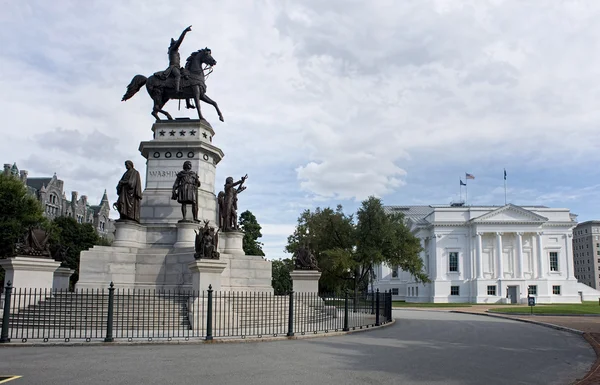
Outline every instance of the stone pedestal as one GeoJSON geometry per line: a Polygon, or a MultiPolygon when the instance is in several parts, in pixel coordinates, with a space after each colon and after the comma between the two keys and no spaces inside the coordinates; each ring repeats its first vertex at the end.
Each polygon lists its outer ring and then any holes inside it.
{"type": "Polygon", "coordinates": [[[71,269],[64,267],[60,267],[54,272],[53,281],[53,289],[58,290],[68,290],[70,285],[70,278],[75,271],[71,269]]]}
{"type": "Polygon", "coordinates": [[[146,230],[144,226],[132,221],[117,221],[115,224],[115,237],[112,246],[119,247],[133,247],[137,248],[144,247],[146,243],[146,230]]]}
{"type": "Polygon", "coordinates": [[[234,255],[244,255],[243,246],[243,241],[244,233],[240,231],[228,231],[219,234],[219,249],[221,249],[223,253],[234,255]]]}
{"type": "Polygon", "coordinates": [[[207,290],[211,285],[213,290],[217,291],[221,290],[221,275],[227,266],[226,262],[218,260],[206,259],[200,259],[188,264],[188,267],[192,273],[192,290],[201,292],[207,290]]]}
{"type": "Polygon", "coordinates": [[[318,283],[322,272],[315,270],[295,270],[290,273],[293,283],[293,291],[296,293],[318,293],[318,283]]]}
{"type": "Polygon", "coordinates": [[[54,273],[59,267],[61,263],[49,258],[41,258],[22,256],[17,256],[13,258],[0,259],[0,265],[5,271],[5,282],[11,282],[14,288],[35,289],[46,289],[51,290],[54,282],[54,273]]]}
{"type": "Polygon", "coordinates": [[[177,232],[177,240],[173,247],[176,248],[194,247],[195,241],[196,231],[199,231],[200,224],[195,222],[179,222],[176,224],[177,232]]]}

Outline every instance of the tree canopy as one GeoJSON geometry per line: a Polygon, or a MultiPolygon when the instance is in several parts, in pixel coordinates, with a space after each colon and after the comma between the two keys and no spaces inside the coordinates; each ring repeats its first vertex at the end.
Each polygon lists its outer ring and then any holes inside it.
{"type": "Polygon", "coordinates": [[[330,208],[318,208],[313,211],[307,210],[300,215],[295,232],[288,239],[287,251],[293,254],[302,242],[307,242],[317,259],[322,275],[319,283],[321,291],[337,291],[343,289],[365,290],[373,278],[373,266],[383,264],[390,266],[398,266],[409,272],[420,282],[429,282],[428,277],[423,271],[423,262],[419,255],[422,250],[419,241],[405,224],[403,214],[385,214],[380,198],[370,197],[363,201],[355,216],[344,214],[341,204],[334,210],[330,208]]]}
{"type": "Polygon", "coordinates": [[[291,291],[293,286],[290,274],[294,267],[292,259],[286,258],[287,259],[272,260],[272,286],[274,289],[274,295],[283,295],[287,294],[291,291]]]}
{"type": "Polygon", "coordinates": [[[243,249],[246,255],[252,255],[263,256],[265,255],[262,249],[263,244],[257,240],[262,237],[261,231],[261,227],[253,213],[247,210],[242,212],[239,218],[239,223],[240,229],[244,232],[243,243],[243,249]]]}
{"type": "Polygon", "coordinates": [[[33,196],[29,195],[26,188],[22,182],[17,178],[0,174],[0,258],[4,258],[13,256],[15,251],[15,245],[24,235],[29,227],[38,225],[44,223],[43,210],[39,202],[33,196]]]}

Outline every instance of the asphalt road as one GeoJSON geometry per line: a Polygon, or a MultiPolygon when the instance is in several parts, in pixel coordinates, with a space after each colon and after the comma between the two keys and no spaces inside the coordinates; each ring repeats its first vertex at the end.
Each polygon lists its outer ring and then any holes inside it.
{"type": "Polygon", "coordinates": [[[290,341],[231,344],[116,346],[64,346],[0,348],[0,375],[12,374],[24,376],[8,384],[12,385],[41,384],[55,385],[72,384],[97,385],[113,384],[200,384],[204,385],[253,384],[261,385],[302,384],[336,385],[347,384],[446,384],[488,384],[569,384],[585,375],[595,359],[594,351],[580,336],[539,326],[483,316],[437,312],[394,310],[397,324],[382,329],[342,336],[290,341]]]}

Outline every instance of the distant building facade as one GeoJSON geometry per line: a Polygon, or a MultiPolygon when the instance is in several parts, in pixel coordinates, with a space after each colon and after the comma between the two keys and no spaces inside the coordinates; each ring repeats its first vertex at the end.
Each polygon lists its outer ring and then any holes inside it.
{"type": "Polygon", "coordinates": [[[595,289],[600,289],[600,221],[587,221],[578,224],[573,231],[573,255],[575,271],[575,276],[578,282],[585,284],[595,289]]]}
{"type": "Polygon", "coordinates": [[[412,275],[397,267],[381,265],[375,267],[374,289],[391,291],[394,299],[416,302],[525,303],[529,295],[536,297],[538,303],[578,303],[582,300],[598,300],[600,292],[578,282],[575,277],[576,272],[573,257],[573,230],[577,225],[576,216],[567,209],[559,209],[540,206],[518,206],[510,204],[503,206],[453,206],[449,205],[423,206],[384,206],[387,213],[403,213],[407,224],[415,236],[420,239],[422,248],[421,258],[431,283],[417,283],[412,275]]]}
{"type": "Polygon", "coordinates": [[[99,235],[107,239],[112,240],[114,235],[114,221],[109,218],[110,212],[110,206],[107,195],[106,189],[99,205],[90,205],[86,195],[78,196],[78,192],[75,191],[71,192],[71,200],[67,199],[64,189],[64,182],[56,177],[56,173],[51,177],[43,177],[29,178],[27,170],[19,170],[16,164],[4,164],[3,174],[7,175],[11,175],[19,179],[26,187],[30,195],[34,196],[42,205],[44,209],[44,216],[50,219],[54,219],[61,216],[72,217],[79,223],[89,223],[93,225],[99,235]]]}

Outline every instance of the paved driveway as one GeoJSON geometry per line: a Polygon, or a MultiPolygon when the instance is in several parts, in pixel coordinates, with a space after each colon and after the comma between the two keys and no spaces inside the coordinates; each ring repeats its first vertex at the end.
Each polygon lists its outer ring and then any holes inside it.
{"type": "Polygon", "coordinates": [[[186,345],[109,346],[0,348],[0,374],[15,374],[24,376],[9,383],[14,385],[37,384],[83,384],[87,385],[114,384],[220,384],[258,384],[262,385],[299,384],[339,385],[348,384],[568,384],[585,375],[595,359],[594,351],[580,336],[534,325],[476,315],[402,310],[393,312],[398,322],[391,327],[339,337],[261,343],[186,345]]]}

